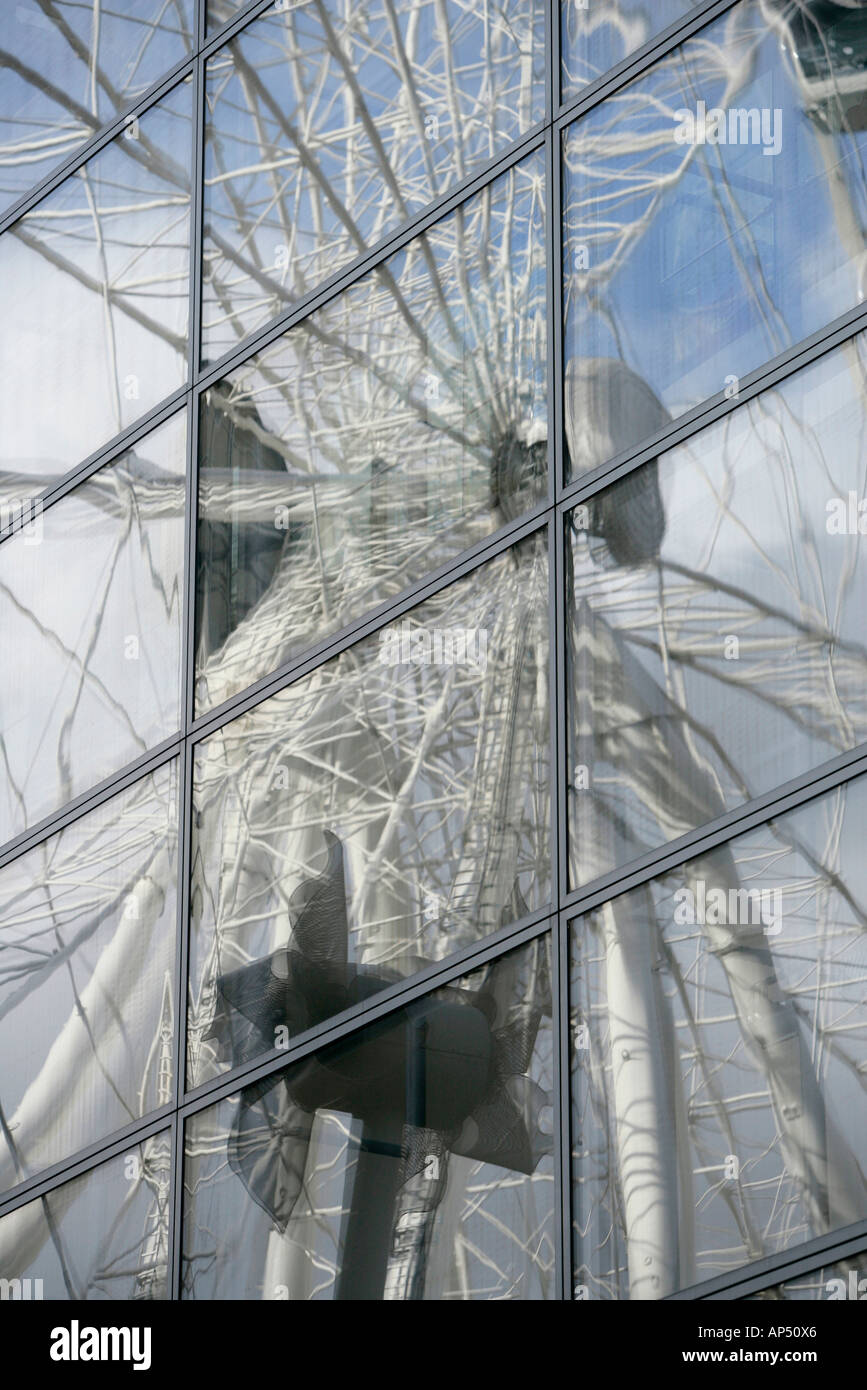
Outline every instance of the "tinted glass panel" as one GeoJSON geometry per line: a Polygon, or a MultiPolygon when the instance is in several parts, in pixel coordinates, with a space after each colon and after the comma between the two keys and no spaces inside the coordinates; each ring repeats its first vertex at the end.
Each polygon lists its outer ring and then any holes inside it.
{"type": "Polygon", "coordinates": [[[561,0],[562,96],[564,101],[648,42],[675,21],[701,6],[702,0],[607,0],[603,6],[590,0],[561,0]]]}
{"type": "Polygon", "coordinates": [[[287,304],[302,296],[502,150],[544,115],[544,5],[541,0],[494,0],[482,7],[457,0],[372,0],[364,7],[319,0],[281,5],[255,21],[208,62],[205,173],[205,267],[203,351],[213,361],[287,304]]]}
{"type": "Polygon", "coordinates": [[[147,1140],[0,1219],[0,1278],[9,1281],[9,1298],[68,1300],[160,1300],[166,1297],[171,1144],[167,1132],[147,1140]]]}
{"type": "Polygon", "coordinates": [[[554,1252],[551,1118],[553,1081],[548,942],[542,938],[241,1092],[191,1120],[186,1135],[184,1246],[184,1294],[194,1299],[389,1300],[545,1299],[553,1296],[554,1252]]]}
{"type": "Polygon", "coordinates": [[[211,707],[397,592],[547,496],[545,207],[542,153],[514,169],[209,391],[204,398],[200,435],[198,634],[198,705],[211,707]]]}
{"type": "Polygon", "coordinates": [[[28,510],[25,526],[0,543],[0,626],[5,658],[0,664],[0,755],[4,771],[0,787],[0,844],[176,732],[179,722],[184,515],[185,415],[169,421],[49,508],[28,510]]]}
{"type": "Polygon", "coordinates": [[[571,995],[573,1050],[574,1231],[577,1296],[592,1299],[656,1298],[867,1217],[867,1113],[862,1099],[867,1047],[864,1025],[865,829],[867,781],[860,779],[616,899],[573,925],[571,995]]]}
{"type": "MultiPolygon", "coordinates": [[[[206,25],[209,33],[219,28],[234,18],[244,6],[247,0],[206,0],[206,25]]],[[[277,0],[275,0],[275,9],[277,5],[277,0]]]]}
{"type": "Polygon", "coordinates": [[[769,1289],[750,1295],[745,1301],[867,1301],[867,1250],[860,1254],[783,1282],[769,1289]]]}
{"type": "Polygon", "coordinates": [[[177,765],[172,762],[0,869],[0,1054],[2,1058],[2,1114],[5,1118],[0,1137],[0,1192],[172,1100],[177,818],[177,765]]]}
{"type": "Polygon", "coordinates": [[[867,346],[862,335],[685,443],[618,482],[571,515],[568,609],[571,877],[574,886],[678,836],[867,739],[867,572],[863,561],[867,506],[862,498],[867,346]]]}
{"type": "Polygon", "coordinates": [[[549,890],[549,739],[547,683],[547,550],[543,533],[507,552],[209,737],[196,748],[189,1046],[191,1084],[266,1051],[547,902],[549,890]]]}
{"type": "Polygon", "coordinates": [[[564,141],[566,437],[572,473],[579,474],[625,451],[712,395],[736,393],[741,377],[859,303],[865,293],[864,235],[867,201],[867,32],[861,11],[832,5],[749,2],[735,7],[638,80],[570,127],[564,141]]]}
{"type": "Polygon", "coordinates": [[[0,50],[0,211],[14,202],[99,129],[139,97],[188,53],[194,0],[125,0],[122,6],[108,6],[94,0],[11,0],[4,7],[4,24],[0,50]]]}
{"type": "Polygon", "coordinates": [[[4,312],[0,334],[0,417],[4,421],[0,451],[0,501],[25,490],[36,493],[64,474],[184,383],[187,359],[191,88],[186,82],[99,153],[0,237],[0,278],[4,287],[4,312]]]}

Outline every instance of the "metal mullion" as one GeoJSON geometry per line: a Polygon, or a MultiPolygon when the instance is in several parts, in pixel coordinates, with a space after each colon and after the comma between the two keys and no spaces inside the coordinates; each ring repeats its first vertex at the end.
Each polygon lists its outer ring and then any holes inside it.
{"type": "Polygon", "coordinates": [[[555,1300],[562,1301],[569,1300],[571,1284],[571,1253],[569,1237],[571,1222],[571,1196],[569,1176],[569,1124],[568,1101],[569,1084],[568,1047],[563,1041],[568,1038],[568,1025],[564,1025],[564,1004],[567,981],[562,945],[565,932],[558,913],[551,919],[550,949],[551,957],[553,1070],[552,1082],[553,1142],[553,1160],[555,1195],[553,1210],[554,1226],[552,1237],[555,1255],[555,1300]]]}
{"type": "Polygon", "coordinates": [[[127,1151],[132,1146],[170,1129],[173,1113],[171,1106],[165,1106],[116,1130],[69,1155],[15,1186],[0,1198],[0,1219],[19,1208],[127,1151]]]}
{"type": "Polygon", "coordinates": [[[340,631],[325,638],[279,668],[195,720],[189,731],[194,742],[199,742],[356,644],[412,611],[416,607],[509,550],[523,539],[543,529],[549,523],[551,508],[546,504],[542,504],[517,523],[511,523],[435,572],[425,576],[410,588],[340,631]]]}
{"type": "Polygon", "coordinates": [[[201,373],[201,327],[202,305],[204,190],[205,90],[205,65],[202,57],[196,57],[193,71],[193,147],[191,165],[190,283],[190,327],[189,380],[196,383],[201,373]]]}
{"type": "Polygon", "coordinates": [[[564,907],[571,919],[581,915],[719,846],[772,821],[818,797],[845,785],[867,772],[867,743],[862,742],[851,750],[806,772],[799,777],[745,803],[713,821],[704,823],[691,832],[617,868],[566,895],[564,907]]]}
{"type": "Polygon", "coordinates": [[[815,1272],[842,1259],[867,1252],[867,1220],[862,1220],[733,1270],[666,1296],[663,1301],[713,1301],[737,1297],[770,1288],[788,1279],[815,1272]]]}
{"type": "Polygon", "coordinates": [[[178,732],[118,770],[0,846],[0,869],[41,842],[88,814],[134,783],[163,766],[180,754],[183,736],[178,732]]]}
{"type": "Polygon", "coordinates": [[[546,128],[550,126],[554,113],[559,107],[559,83],[556,76],[559,65],[555,60],[555,52],[559,55],[559,8],[560,0],[546,0],[544,7],[544,67],[545,75],[544,88],[545,110],[544,119],[546,128]]]}
{"type": "Polygon", "coordinates": [[[740,0],[713,0],[703,8],[695,10],[676,20],[635,52],[629,54],[617,64],[583,87],[581,91],[561,105],[554,118],[555,127],[561,129],[617,93],[634,80],[643,75],[661,59],[667,56],[688,39],[742,1],[740,0]]]}
{"type": "Polygon", "coordinates": [[[200,359],[202,301],[203,173],[204,103],[204,72],[201,60],[197,58],[194,83],[193,201],[191,223],[190,308],[189,366],[191,383],[188,399],[188,449],[186,487],[185,570],[185,620],[183,654],[182,720],[184,735],[188,734],[195,715],[195,658],[196,618],[199,444],[200,426],[199,394],[192,383],[197,373],[200,359]]]}
{"type": "Polygon", "coordinates": [[[168,1240],[167,1299],[180,1301],[183,1272],[184,1121],[179,1111],[186,1087],[186,1061],[191,879],[193,747],[187,738],[194,715],[198,490],[199,398],[193,387],[200,370],[203,255],[205,69],[201,51],[204,42],[207,0],[195,0],[196,48],[193,82],[193,145],[191,165],[190,274],[187,423],[187,456],[185,509],[185,591],[181,703],[183,742],[179,788],[179,811],[176,970],[175,995],[175,1065],[171,1143],[171,1179],[168,1240]]]}
{"type": "Polygon", "coordinates": [[[566,639],[566,559],[563,517],[557,514],[551,525],[554,540],[556,585],[555,596],[555,695],[557,715],[557,762],[556,766],[558,859],[557,905],[559,910],[569,899],[569,828],[568,823],[569,793],[572,771],[568,765],[570,748],[569,729],[569,703],[567,690],[568,658],[566,639]]]}
{"type": "Polygon", "coordinates": [[[565,985],[561,947],[562,929],[559,918],[563,863],[564,837],[562,833],[560,807],[563,794],[562,743],[562,717],[559,638],[562,584],[559,549],[556,534],[558,519],[554,516],[548,526],[548,555],[549,559],[548,668],[550,739],[550,793],[549,798],[552,894],[554,905],[551,934],[553,1062],[554,1167],[555,1175],[554,1234],[556,1286],[555,1297],[562,1302],[571,1286],[570,1250],[563,1234],[569,1229],[571,1218],[568,1165],[563,1162],[569,1146],[568,1112],[564,1105],[564,1092],[568,1099],[568,1067],[564,1069],[564,1037],[568,1037],[568,1005],[564,1009],[565,985]]]}
{"type": "Polygon", "coordinates": [[[741,379],[737,397],[727,398],[720,392],[637,445],[599,466],[580,475],[565,487],[557,506],[564,512],[586,500],[649,461],[694,438],[705,429],[791,377],[838,347],[854,338],[867,327],[867,303],[851,310],[741,379]]]}
{"type": "Polygon", "coordinates": [[[368,1025],[389,1015],[492,962],[552,930],[554,920],[549,904],[536,912],[451,955],[444,961],[434,963],[406,979],[395,983],[369,999],[303,1032],[286,1049],[274,1049],[190,1090],[181,1103],[181,1111],[186,1117],[236,1094],[239,1090],[305,1058],[331,1044],[363,1031],[368,1025]]]}
{"type": "Polygon", "coordinates": [[[546,122],[550,123],[561,108],[561,78],[562,74],[561,47],[562,0],[548,0],[547,10],[546,53],[546,122]]]}
{"type": "Polygon", "coordinates": [[[170,1182],[168,1228],[167,1301],[179,1301],[182,1275],[182,1263],[183,1171],[183,1121],[176,1108],[172,1115],[171,1131],[170,1182]]]}
{"type": "Polygon", "coordinates": [[[177,922],[175,1008],[175,1069],[173,1102],[171,1218],[170,1231],[169,1298],[180,1297],[182,1200],[183,1188],[183,1126],[178,1112],[185,1093],[190,916],[191,870],[191,838],[193,747],[185,740],[183,748],[179,794],[179,816],[177,922]]]}
{"type": "MultiPolygon", "coordinates": [[[[182,408],[189,388],[183,385],[155,406],[139,419],[90,454],[86,459],[52,482],[44,492],[30,494],[29,501],[38,504],[42,514],[100,470],[115,461],[148,434],[166,422],[182,408]]],[[[0,526],[0,544],[26,525],[28,517],[22,514],[4,528],[0,526]]]]}
{"type": "Polygon", "coordinates": [[[557,911],[552,935],[555,1037],[555,1129],[560,1186],[556,1238],[560,1265],[560,1299],[570,1299],[573,1284],[571,1228],[572,1224],[569,980],[568,931],[561,909],[564,890],[568,887],[567,770],[568,731],[565,674],[565,618],[566,588],[564,580],[563,521],[557,514],[549,527],[552,556],[552,611],[550,618],[553,636],[551,670],[554,735],[553,790],[556,883],[554,888],[557,911]]]}
{"type": "Polygon", "coordinates": [[[552,1094],[553,1176],[554,1188],[552,1210],[553,1219],[552,1242],[554,1254],[554,1277],[553,1300],[564,1301],[569,1274],[563,1232],[565,1228],[565,1205],[567,1189],[563,1164],[562,1093],[562,1070],[560,1040],[561,1035],[559,1002],[562,978],[558,943],[560,934],[555,918],[552,928],[550,944],[552,999],[552,1094]]]}
{"type": "Polygon", "coordinates": [[[0,235],[39,205],[44,199],[104,148],[120,135],[131,121],[140,118],[186,79],[192,71],[193,55],[189,53],[143,95],[98,129],[90,139],[28,191],[0,217],[0,235]]]}
{"type": "Polygon", "coordinates": [[[563,583],[562,578],[562,555],[557,536],[558,518],[551,517],[548,528],[549,609],[548,620],[548,673],[550,737],[550,827],[552,900],[556,911],[560,908],[566,872],[565,864],[566,840],[561,832],[564,795],[563,754],[565,732],[563,694],[561,675],[561,619],[563,583]]]}
{"type": "MultiPolygon", "coordinates": [[[[552,931],[552,976],[555,1055],[554,1059],[555,1169],[558,1187],[554,1238],[558,1265],[558,1300],[570,1300],[573,1279],[571,1237],[572,1211],[568,968],[567,931],[560,913],[563,891],[568,885],[568,841],[565,816],[567,800],[566,753],[568,742],[565,691],[565,578],[561,514],[556,508],[549,527],[550,572],[551,576],[549,626],[551,645],[550,673],[552,714],[552,816],[554,896],[557,910],[552,931]]],[[[549,330],[551,373],[549,391],[550,482],[556,504],[562,493],[565,474],[564,434],[563,430],[562,221],[561,135],[556,129],[550,129],[547,142],[549,198],[549,330]]],[[[560,0],[551,0],[553,72],[550,77],[555,105],[559,104],[560,82],[560,0]]]]}
{"type": "Polygon", "coordinates": [[[475,172],[434,200],[420,213],[404,222],[333,275],[253,331],[220,358],[207,364],[196,379],[196,389],[201,392],[247,362],[249,358],[265,350],[293,327],[323,307],[435,225],[450,213],[545,144],[546,130],[544,123],[540,121],[504,151],[475,172]]]}
{"type": "Polygon", "coordinates": [[[559,1142],[559,1160],[563,1190],[561,1196],[561,1223],[559,1232],[563,1277],[563,1298],[572,1301],[574,1280],[572,1226],[572,1118],[571,1095],[570,927],[567,913],[559,912],[554,927],[557,956],[557,997],[555,1004],[559,1016],[558,1051],[557,1062],[559,1082],[556,1095],[559,1106],[558,1124],[559,1142]]]}
{"type": "Polygon", "coordinates": [[[551,289],[550,306],[550,336],[552,345],[553,377],[550,401],[550,419],[549,430],[553,433],[554,461],[552,470],[555,501],[560,502],[566,483],[566,462],[565,458],[563,386],[564,382],[563,283],[562,154],[562,141],[558,132],[552,130],[549,134],[551,225],[549,248],[551,289]]]}

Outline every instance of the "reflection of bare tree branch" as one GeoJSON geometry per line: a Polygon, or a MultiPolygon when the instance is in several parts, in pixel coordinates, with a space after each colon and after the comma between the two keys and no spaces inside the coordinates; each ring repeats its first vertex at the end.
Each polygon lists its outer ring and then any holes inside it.
{"type": "Polygon", "coordinates": [[[186,336],[173,333],[157,320],[145,313],[122,291],[118,291],[87,274],[84,270],[52,248],[43,240],[28,231],[26,223],[22,221],[13,226],[11,233],[41,257],[88,290],[106,298],[112,306],[147,330],[149,334],[164,341],[180,353],[186,352],[186,336]]]}

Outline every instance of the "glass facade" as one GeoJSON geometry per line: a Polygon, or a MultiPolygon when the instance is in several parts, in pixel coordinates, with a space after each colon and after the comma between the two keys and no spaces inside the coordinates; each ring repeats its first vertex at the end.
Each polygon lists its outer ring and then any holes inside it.
{"type": "Polygon", "coordinates": [[[554,1247],[550,942],[544,935],[394,1012],[196,1114],[186,1128],[183,1297],[193,1299],[386,1300],[549,1299],[555,1276],[554,1247]]]}
{"type": "Polygon", "coordinates": [[[394,1301],[858,1300],[867,1297],[867,886],[861,851],[867,817],[866,441],[867,431],[867,6],[826,0],[638,3],[430,0],[182,0],[121,7],[25,0],[0,43],[0,355],[0,1297],[103,1300],[394,1301]]]}

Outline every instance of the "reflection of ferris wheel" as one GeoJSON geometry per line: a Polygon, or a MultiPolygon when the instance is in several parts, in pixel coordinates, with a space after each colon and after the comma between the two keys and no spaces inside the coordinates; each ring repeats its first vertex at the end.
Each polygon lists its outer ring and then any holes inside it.
{"type": "MultiPolygon", "coordinates": [[[[200,496],[202,551],[212,574],[200,575],[199,694],[210,708],[322,635],[349,624],[362,594],[379,603],[542,500],[547,439],[540,180],[530,158],[482,193],[369,274],[369,293],[356,286],[211,390],[203,416],[200,496]],[[364,498],[364,527],[345,524],[359,494],[364,498]],[[341,556],[324,584],[322,554],[341,556]],[[387,529],[399,508],[400,533],[387,529]]],[[[296,926],[277,864],[292,864],[296,886],[319,871],[323,848],[338,831],[352,887],[348,928],[360,970],[405,969],[411,956],[436,961],[480,932],[496,930],[522,891],[544,901],[539,868],[547,852],[544,697],[547,650],[547,578],[540,548],[526,543],[478,572],[491,578],[441,589],[423,608],[427,626],[487,632],[487,663],[455,667],[442,684],[421,670],[400,685],[386,678],[376,652],[351,649],[260,708],[244,735],[205,744],[199,776],[205,825],[197,849],[215,871],[213,940],[192,983],[190,1059],[208,1075],[210,1041],[229,965],[242,970],[287,950],[296,926]],[[322,766],[332,778],[361,781],[366,795],[344,825],[322,795],[322,766]],[[382,730],[375,767],[363,729],[372,722],[382,730]]],[[[448,124],[430,126],[414,83],[404,86],[373,168],[349,148],[340,122],[313,152],[271,108],[265,78],[239,60],[230,78],[243,91],[243,119],[260,128],[274,121],[253,197],[238,199],[224,151],[216,151],[213,178],[229,191],[212,224],[207,296],[214,330],[243,335],[285,301],[285,267],[294,266],[296,298],[333,267],[308,231],[317,218],[342,224],[355,254],[389,230],[388,174],[398,171],[422,204],[438,191],[437,143],[448,124]],[[307,212],[299,219],[287,203],[288,172],[301,159],[307,212]],[[337,157],[344,167],[339,197],[328,172],[337,157]]],[[[655,462],[592,501],[584,528],[588,541],[571,578],[581,625],[574,645],[594,667],[627,666],[636,725],[649,726],[662,708],[688,722],[676,689],[655,687],[616,634],[625,568],[635,607],[656,608],[665,518],[655,462]]],[[[823,1106],[794,1005],[767,988],[776,967],[767,941],[715,942],[725,969],[727,1025],[762,1052],[773,1113],[784,1138],[791,1180],[816,1227],[827,1217],[829,1184],[823,1106]]],[[[668,1099],[651,1058],[642,1073],[612,1092],[601,1073],[590,1077],[593,1104],[614,1110],[609,1119],[621,1176],[611,1207],[621,1228],[633,1296],[672,1287],[688,1177],[682,1153],[666,1154],[668,1099]],[[652,1111],[646,1128],[661,1137],[655,1172],[636,1174],[637,1131],[626,1118],[637,1097],[652,1111]],[[634,1212],[648,1188],[660,1195],[651,1217],[634,1212]]],[[[569,450],[594,464],[619,454],[624,423],[652,435],[671,418],[649,387],[616,358],[567,363],[565,409],[569,450]]],[[[607,977],[606,1049],[633,1023],[668,1045],[672,1025],[649,1021],[653,969],[638,938],[657,910],[609,904],[597,929],[607,977]]],[[[667,816],[686,825],[697,811],[673,803],[695,797],[702,822],[721,813],[713,779],[690,737],[673,734],[662,750],[672,778],[667,816]]],[[[418,1253],[442,1192],[417,1192],[393,1198],[404,1232],[403,1258],[387,1271],[388,1288],[416,1287],[418,1253]]],[[[703,576],[681,573],[670,620],[701,655],[703,576]]],[[[628,770],[632,796],[650,798],[658,750],[649,739],[628,770]]],[[[444,111],[455,112],[454,57],[440,47],[441,71],[425,74],[444,111]]],[[[581,882],[611,855],[590,836],[576,849],[581,882]]],[[[154,478],[145,499],[144,518],[163,514],[172,483],[154,478]]],[[[355,82],[341,98],[364,125],[374,96],[355,82]]],[[[640,221],[619,229],[609,271],[642,233],[640,221]]],[[[474,1204],[495,1203],[501,1174],[476,1177],[474,1204]]],[[[150,1061],[163,1075],[169,1034],[163,1015],[150,1061]]],[[[268,1245],[269,1281],[280,1283],[282,1231],[268,1245]]],[[[690,965],[660,939],[655,946],[675,978],[690,965]]],[[[742,882],[731,856],[720,855],[715,870],[734,889],[742,882]]],[[[149,1216],[142,1268],[155,1261],[156,1204],[149,1216]]],[[[126,890],[153,913],[146,873],[126,890]]],[[[820,104],[816,75],[799,48],[804,81],[820,104]]],[[[611,712],[598,705],[589,709],[589,726],[604,728],[611,712]]],[[[725,1191],[739,1227],[749,1227],[750,1213],[725,1191]]],[[[843,1210],[858,1179],[845,1159],[843,1210]]],[[[774,688],[773,699],[797,708],[798,691],[774,688]]],[[[712,1101],[722,1130],[732,1128],[723,1098],[712,1101]]],[[[496,86],[497,46],[492,42],[492,67],[478,87],[496,86]]],[[[413,198],[400,194],[400,219],[413,214],[413,198]]],[[[759,1231],[743,1237],[751,1254],[762,1249],[759,1231]]],[[[576,707],[588,698],[580,680],[570,694],[576,707]]],[[[725,1065],[724,1054],[704,1060],[708,1072],[725,1065]]],[[[63,1079],[46,1081],[59,1105],[63,1079]]],[[[118,506],[108,485],[101,505],[118,506]]]]}
{"type": "Polygon", "coordinates": [[[762,0],[761,11],[764,18],[778,30],[783,49],[794,68],[804,100],[805,111],[818,125],[832,131],[867,129],[867,37],[865,33],[864,0],[820,0],[798,5],[789,0],[762,0]]]}
{"type": "MultiPolygon", "coordinates": [[[[782,1131],[788,1161],[809,1216],[819,1230],[827,1220],[828,1182],[824,1110],[811,1062],[803,1051],[793,1005],[776,996],[768,983],[774,976],[774,963],[769,944],[761,938],[725,951],[731,1027],[747,1036],[747,1047],[761,1034],[771,1106],[782,1131]]],[[[660,1149],[657,1174],[649,1179],[645,1169],[634,1179],[632,1149],[646,1141],[648,1131],[664,1136],[668,1133],[661,1095],[654,1090],[659,1084],[652,1062],[627,1091],[615,1096],[614,1130],[619,1134],[619,1160],[624,1188],[620,1196],[619,1219],[623,1222],[633,1296],[674,1286],[677,1248],[677,1208],[682,1202],[684,1176],[660,1149]],[[646,1127],[632,1132],[625,1118],[639,1095],[644,1104],[659,1107],[646,1127]],[[633,1215],[633,1209],[656,1183],[661,1195],[659,1206],[650,1203],[650,1216],[633,1215]],[[661,1208],[673,1225],[661,1231],[656,1223],[661,1208]],[[651,1273],[640,1269],[652,1249],[655,1263],[651,1273]]],[[[638,438],[653,435],[670,419],[651,391],[621,362],[614,359],[574,360],[566,365],[566,434],[573,455],[597,464],[620,453],[632,440],[626,427],[631,425],[638,438]]],[[[654,467],[647,467],[611,493],[597,498],[588,510],[587,531],[620,566],[652,565],[657,556],[665,522],[654,467]]],[[[647,1001],[635,998],[635,982],[641,978],[640,963],[628,955],[629,930],[618,918],[626,909],[613,907],[608,914],[608,1013],[615,1019],[626,998],[640,1012],[647,1001]],[[623,990],[614,990],[619,973],[623,990]]],[[[597,667],[629,660],[605,616],[604,588],[598,573],[586,573],[583,581],[595,596],[593,626],[581,635],[591,664],[597,667]]],[[[698,575],[680,575],[677,602],[697,650],[702,645],[700,596],[707,581],[698,575]]],[[[673,787],[686,789],[697,779],[689,737],[681,745],[671,741],[664,751],[670,767],[675,767],[673,787]]],[[[260,414],[253,417],[242,393],[233,413],[231,396],[223,411],[234,418],[235,428],[243,430],[246,407],[248,432],[265,437],[269,448],[279,448],[260,414]]],[[[710,775],[701,794],[702,807],[682,808],[682,826],[715,818],[722,811],[710,775]]],[[[645,698],[653,705],[672,706],[672,693],[656,690],[633,662],[629,673],[637,705],[645,698]]],[[[647,790],[642,789],[642,746],[639,741],[633,750],[639,766],[633,775],[638,796],[651,794],[654,751],[650,745],[645,749],[647,790]]],[[[499,772],[491,779],[491,798],[478,797],[479,821],[489,824],[495,816],[499,772]]],[[[438,279],[448,305],[464,308],[459,274],[454,281],[446,274],[438,279]]],[[[851,1189],[840,1200],[843,1212],[857,1212],[858,1174],[834,1180],[851,1189]]],[[[493,358],[474,374],[475,390],[482,379],[487,387],[503,379],[493,358]]],[[[611,858],[591,839],[576,850],[591,866],[595,856],[605,864],[611,858]]],[[[615,239],[620,253],[643,230],[640,222],[625,230],[619,227],[615,239]]],[[[716,870],[733,889],[740,887],[739,871],[730,858],[716,870]]],[[[743,1232],[753,1219],[748,1208],[735,1199],[735,1222],[743,1232]]],[[[515,765],[515,746],[508,741],[497,751],[498,765],[515,765]]],[[[602,706],[590,709],[587,725],[603,728],[610,713],[602,706]]],[[[400,892],[391,901],[389,916],[396,921],[407,918],[400,892]]],[[[405,879],[398,862],[389,866],[388,880],[403,886],[405,879]]],[[[706,56],[710,74],[719,77],[719,55],[708,49],[706,56]]],[[[522,436],[515,429],[508,457],[521,457],[522,436]]],[[[260,613],[266,613],[273,575],[263,582],[260,613]]],[[[645,580],[633,571],[629,582],[638,588],[631,601],[639,603],[645,580]]],[[[494,665],[487,673],[491,691],[503,680],[494,665]]],[[[245,905],[261,900],[261,884],[257,890],[247,887],[245,905]]],[[[670,834],[677,835],[678,810],[669,807],[670,834]]],[[[648,604],[655,603],[653,570],[649,568],[648,604]]],[[[497,453],[489,433],[486,453],[490,467],[497,453]]],[[[427,784],[433,786],[438,771],[433,763],[424,775],[427,784]]],[[[725,1101],[718,1102],[722,1125],[729,1125],[725,1101]]],[[[672,148],[667,127],[660,134],[667,154],[672,148]]],[[[514,615],[521,603],[515,595],[505,608],[514,615]]],[[[311,564],[311,595],[318,593],[318,580],[311,564]]],[[[750,1252],[757,1248],[758,1235],[745,1236],[750,1252]]],[[[615,612],[620,601],[614,579],[611,600],[615,612]]],[[[797,704],[797,689],[779,697],[797,704]]],[[[228,924],[234,914],[226,911],[215,914],[228,924]]],[[[707,1062],[711,1069],[724,1065],[724,1057],[707,1062]]],[[[651,182],[646,193],[648,206],[652,205],[654,190],[651,182]]],[[[605,1094],[605,1084],[596,1078],[597,1095],[605,1094]]],[[[370,337],[375,353],[382,352],[374,335],[370,337]]],[[[511,380],[513,366],[507,362],[505,376],[511,380]]],[[[519,476],[527,474],[526,462],[518,467],[519,476]]],[[[219,651],[208,657],[218,666],[219,651]]],[[[379,941],[370,959],[384,948],[379,941]]],[[[297,741],[299,747],[310,737],[307,733],[297,741]]],[[[296,569],[292,582],[300,582],[300,572],[296,569]]],[[[635,177],[647,178],[644,166],[635,177]]],[[[427,518],[420,517],[421,526],[427,531],[427,518]]],[[[672,613],[673,627],[679,625],[676,613],[672,613]]],[[[396,949],[393,937],[385,949],[396,949]]],[[[404,535],[411,545],[410,526],[404,535]]],[[[376,460],[384,457],[377,447],[376,460]]],[[[375,490],[371,469],[371,494],[375,490]]]]}
{"type": "MultiPolygon", "coordinates": [[[[825,1106],[823,1092],[830,1034],[818,1020],[847,1015],[859,1000],[844,970],[832,981],[818,967],[800,976],[758,928],[740,939],[709,925],[682,934],[672,929],[672,901],[645,888],[608,903],[585,922],[584,959],[573,982],[575,1025],[593,1040],[576,1053],[577,1128],[576,1223],[608,1273],[601,1277],[589,1263],[576,1274],[585,1296],[651,1297],[702,1277],[702,1255],[708,1247],[735,1265],[797,1232],[802,1238],[858,1219],[866,1180],[825,1106]],[[744,1131],[736,1077],[742,1068],[756,1069],[772,1125],[744,1131]],[[777,1209],[762,1190],[784,1175],[761,1173],[776,1128],[791,1189],[777,1209]],[[705,951],[722,965],[702,986],[693,976],[702,935],[705,951]],[[685,1092],[659,1060],[673,1055],[685,1069],[685,1092]],[[805,1045],[817,1025],[822,1044],[805,1045]],[[741,1175],[738,1152],[751,1154],[741,1175]]],[[[616,861],[614,837],[627,861],[647,850],[636,827],[656,823],[670,840],[725,813],[719,786],[733,776],[745,801],[755,794],[744,768],[728,764],[712,728],[699,727],[685,693],[696,669],[725,685],[728,677],[715,669],[721,633],[761,629],[772,616],[758,593],[713,579],[712,542],[700,569],[674,562],[673,546],[661,549],[666,517],[654,460],[576,510],[573,519],[572,620],[574,756],[580,778],[593,757],[598,790],[579,780],[573,790],[573,884],[582,884],[616,861]]],[[[694,153],[690,149],[676,171],[665,120],[655,108],[667,95],[661,82],[653,93],[639,85],[612,100],[609,126],[596,124],[571,152],[594,196],[566,205],[567,226],[580,250],[569,293],[592,296],[604,315],[606,285],[635,249],[668,186],[676,187],[694,153]],[[592,178],[594,152],[613,176],[592,178]],[[641,158],[628,167],[636,132],[641,132],[641,158]]],[[[865,653],[860,645],[839,658],[846,714],[822,679],[825,623],[811,619],[820,609],[804,587],[775,641],[799,643],[804,665],[764,665],[767,638],[760,638],[742,681],[753,697],[772,703],[796,724],[814,721],[835,750],[851,746],[850,717],[860,709],[865,653]],[[804,682],[823,695],[814,711],[804,709],[804,682]]],[[[572,462],[587,468],[623,454],[670,422],[652,390],[620,360],[597,358],[566,363],[565,429],[572,462]]],[[[736,471],[737,438],[721,446],[721,489],[712,488],[720,526],[733,519],[745,546],[764,556],[760,523],[733,511],[727,486],[736,471]]],[[[747,893],[740,866],[728,850],[684,867],[682,883],[707,876],[730,896],[747,893]]],[[[724,103],[736,100],[735,71],[723,73],[720,51],[697,43],[689,67],[697,90],[703,58],[709,80],[725,87],[724,103]]],[[[808,897],[813,874],[829,885],[839,846],[832,832],[822,864],[807,853],[801,872],[808,897]]],[[[856,956],[864,911],[851,929],[837,924],[830,906],[821,928],[856,956]]],[[[758,860],[802,854],[775,825],[758,860]]],[[[803,60],[796,73],[813,120],[821,96],[803,60]]],[[[793,424],[790,447],[822,455],[805,422],[793,424]]],[[[782,890],[798,899],[800,874],[793,866],[782,890]]],[[[863,363],[850,356],[858,399],[863,396],[863,363]]],[[[825,130],[858,128],[853,119],[816,122],[825,130]]],[[[843,237],[852,221],[852,207],[835,208],[843,237]]],[[[859,1090],[858,1063],[845,1057],[840,1064],[859,1090]]],[[[712,471],[695,451],[697,476],[712,471]]]]}

